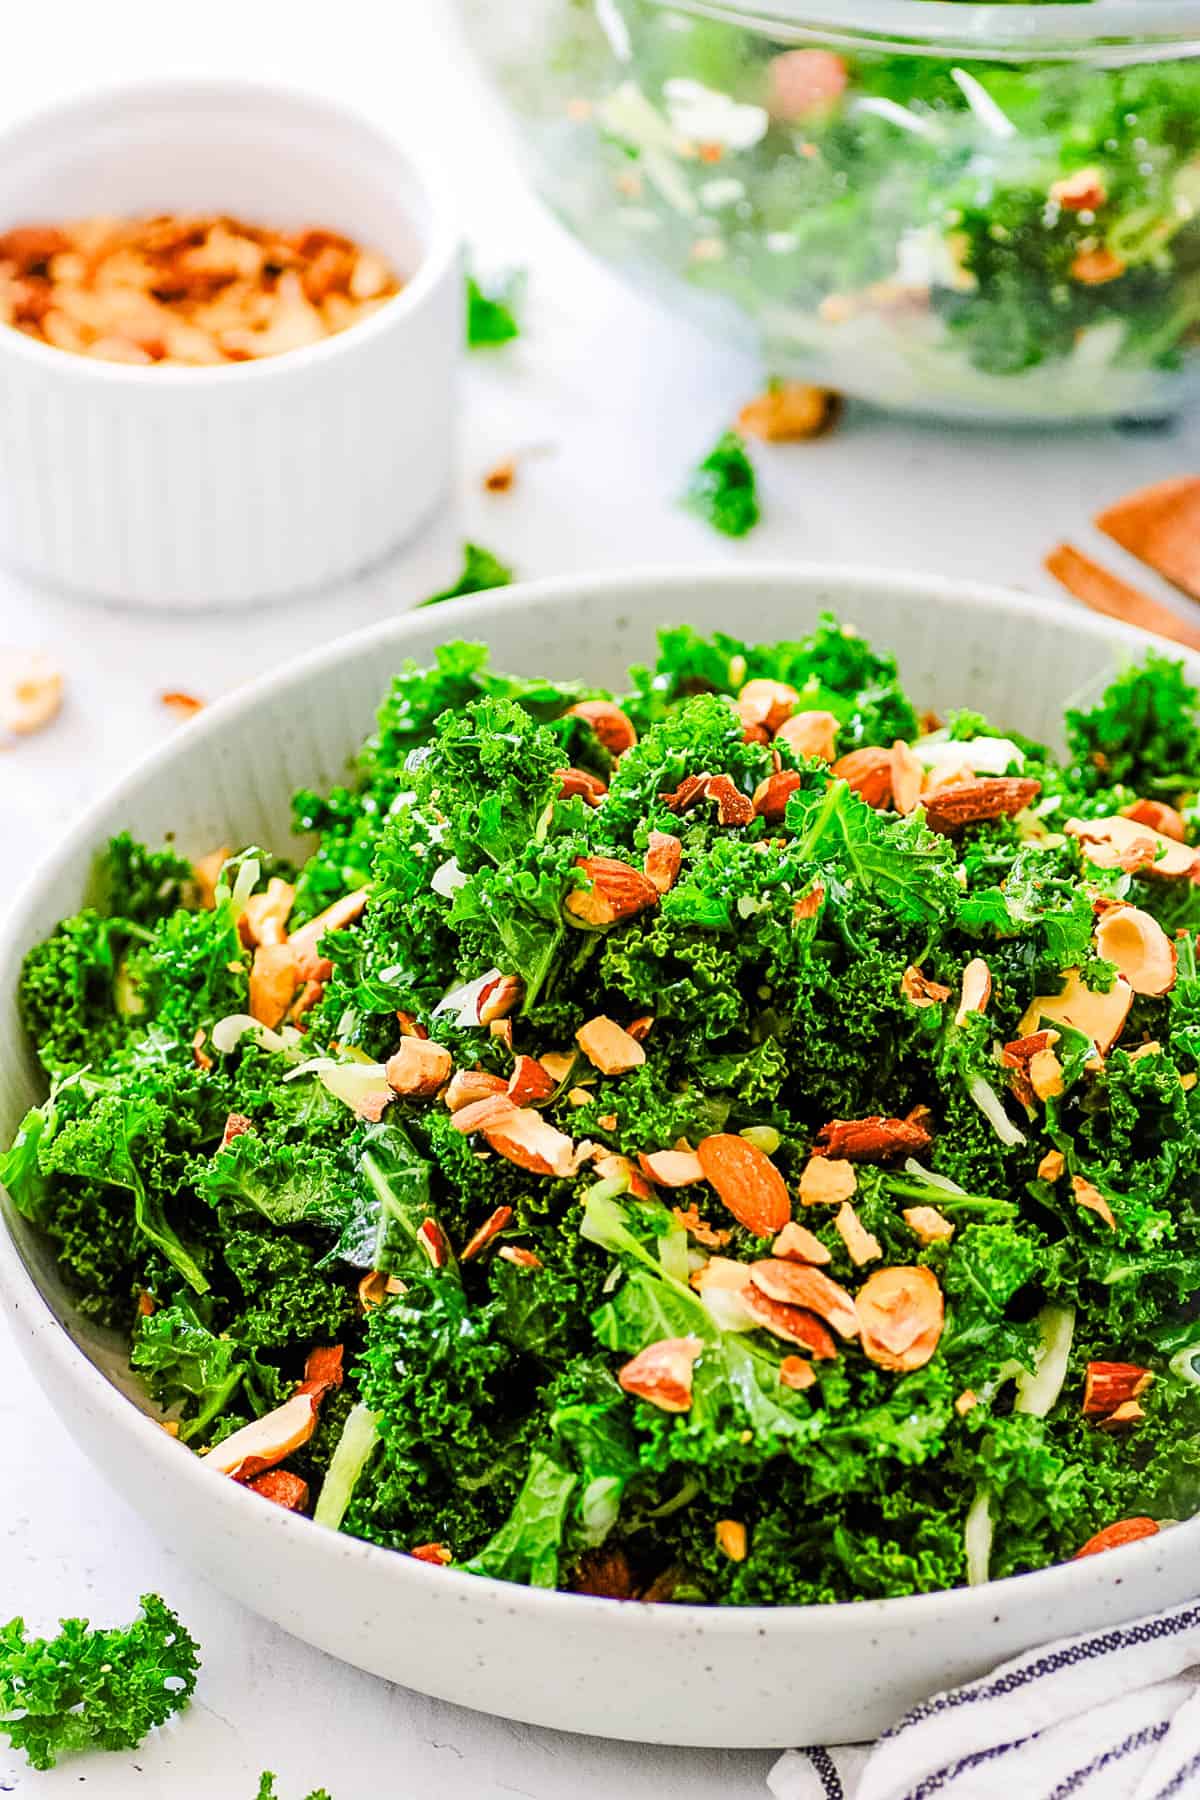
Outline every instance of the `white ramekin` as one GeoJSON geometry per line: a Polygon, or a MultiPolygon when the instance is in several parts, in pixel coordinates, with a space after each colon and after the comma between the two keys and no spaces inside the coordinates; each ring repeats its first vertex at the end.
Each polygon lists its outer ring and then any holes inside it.
{"type": "Polygon", "coordinates": [[[407,280],[402,292],[359,325],[308,348],[244,364],[214,368],[132,367],[65,353],[0,325],[0,557],[39,579],[100,596],[149,606],[202,607],[275,597],[328,583],[377,561],[425,518],[448,487],[453,444],[454,384],[463,332],[460,245],[437,173],[374,126],[324,99],[255,83],[163,82],[111,90],[49,109],[0,133],[0,228],[94,215],[213,210],[281,228],[328,226],[384,254],[407,280]]]}

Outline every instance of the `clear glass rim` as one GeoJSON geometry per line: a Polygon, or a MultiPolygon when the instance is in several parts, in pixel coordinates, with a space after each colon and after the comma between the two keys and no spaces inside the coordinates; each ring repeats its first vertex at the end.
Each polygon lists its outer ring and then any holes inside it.
{"type": "Polygon", "coordinates": [[[933,45],[972,59],[1024,52],[1082,58],[1097,51],[1114,53],[1114,60],[1141,60],[1140,56],[1200,54],[1200,0],[1088,0],[987,4],[985,0],[856,0],[850,19],[846,0],[653,0],[654,4],[763,30],[780,29],[801,39],[806,33],[846,45],[933,45]]]}

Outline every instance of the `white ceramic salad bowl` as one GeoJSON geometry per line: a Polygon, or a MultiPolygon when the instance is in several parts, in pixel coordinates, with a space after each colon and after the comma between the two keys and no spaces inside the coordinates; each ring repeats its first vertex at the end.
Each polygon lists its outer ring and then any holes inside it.
{"type": "MultiPolygon", "coordinates": [[[[448,1571],[316,1527],[217,1477],[152,1423],[117,1350],[76,1318],[50,1258],[0,1195],[0,1300],[37,1375],[69,1431],[110,1480],[181,1554],[260,1613],[332,1654],[410,1687],[493,1713],[608,1737],[737,1748],[873,1736],[912,1703],[1052,1636],[1119,1623],[1193,1594],[1200,1521],[1118,1551],[977,1589],[824,1608],[724,1609],[626,1603],[528,1589],[448,1571]]],[[[1064,702],[1147,641],[1137,632],[1046,602],[982,587],[880,572],[776,567],[730,572],[641,573],[550,581],[395,619],[329,646],[215,706],[90,810],[26,887],[0,933],[0,1139],[43,1090],[16,1017],[15,990],[21,954],[82,900],[93,852],[120,828],[153,842],[170,832],[184,851],[197,854],[222,841],[284,844],[292,788],[335,780],[367,727],[390,668],[457,635],[488,640],[498,667],[619,684],[627,663],[650,656],[657,624],[684,621],[764,640],[801,634],[826,607],[898,655],[917,703],[953,700],[1033,734],[1053,737],[1064,702]]]]}

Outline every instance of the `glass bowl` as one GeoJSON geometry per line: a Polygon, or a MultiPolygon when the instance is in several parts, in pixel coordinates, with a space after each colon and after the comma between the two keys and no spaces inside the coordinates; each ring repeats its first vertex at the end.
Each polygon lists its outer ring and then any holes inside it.
{"type": "Polygon", "coordinates": [[[461,0],[470,38],[518,125],[538,189],[556,213],[605,262],[720,334],[760,347],[768,374],[823,383],[888,408],[977,422],[1070,423],[1118,417],[1158,419],[1178,409],[1197,382],[1200,352],[1200,0],[1083,0],[1077,4],[979,4],[937,0],[860,0],[848,25],[842,0],[727,0],[527,0],[518,8],[461,0]]]}

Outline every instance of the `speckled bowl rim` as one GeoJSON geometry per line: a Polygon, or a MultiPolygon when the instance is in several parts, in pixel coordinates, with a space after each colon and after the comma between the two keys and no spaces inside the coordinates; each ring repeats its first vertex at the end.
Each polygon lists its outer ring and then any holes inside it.
{"type": "MultiPolygon", "coordinates": [[[[1200,1544],[1200,1515],[1155,1536],[1099,1556],[975,1587],[819,1606],[743,1607],[620,1602],[509,1583],[425,1564],[406,1555],[315,1526],[311,1520],[268,1506],[235,1483],[214,1478],[195,1457],[189,1477],[208,1486],[208,1504],[221,1528],[267,1546],[273,1533],[288,1533],[332,1570],[347,1558],[368,1563],[376,1579],[404,1590],[449,1583],[460,1598],[543,1623],[551,1634],[568,1617],[579,1622],[619,1604],[622,1630],[669,1639],[681,1633],[781,1639],[821,1621],[832,1641],[868,1636],[888,1622],[923,1632],[986,1626],[1014,1593],[1041,1603],[1048,1639],[1063,1627],[1056,1603],[1078,1593],[1136,1581],[1155,1562],[1193,1561],[1200,1544]]],[[[871,565],[762,563],[737,567],[640,567],[619,573],[550,578],[443,605],[438,613],[447,637],[487,638],[491,623],[538,601],[574,608],[644,592],[648,584],[684,607],[698,585],[722,584],[731,597],[733,617],[751,617],[754,588],[794,580],[799,592],[852,584],[909,599],[959,600],[981,623],[1036,617],[1058,603],[992,585],[936,576],[897,574],[871,565]]],[[[69,1337],[27,1269],[5,1218],[0,1234],[0,1301],[32,1343],[25,1347],[54,1361],[60,1376],[74,1384],[116,1437],[141,1433],[140,1453],[177,1476],[182,1447],[118,1390],[69,1337]]],[[[186,753],[192,757],[219,739],[227,725],[308,673],[375,651],[396,659],[406,654],[406,638],[429,630],[426,616],[408,612],[336,639],[217,701],[189,725],[186,753]]],[[[73,856],[94,847],[105,817],[160,776],[181,754],[178,739],[154,750],[83,812],[23,886],[0,927],[0,969],[8,970],[21,950],[12,922],[73,856]]],[[[1159,637],[1089,614],[1062,609],[1081,637],[1136,653],[1155,647],[1186,664],[1193,679],[1200,679],[1200,659],[1159,637]]]]}

